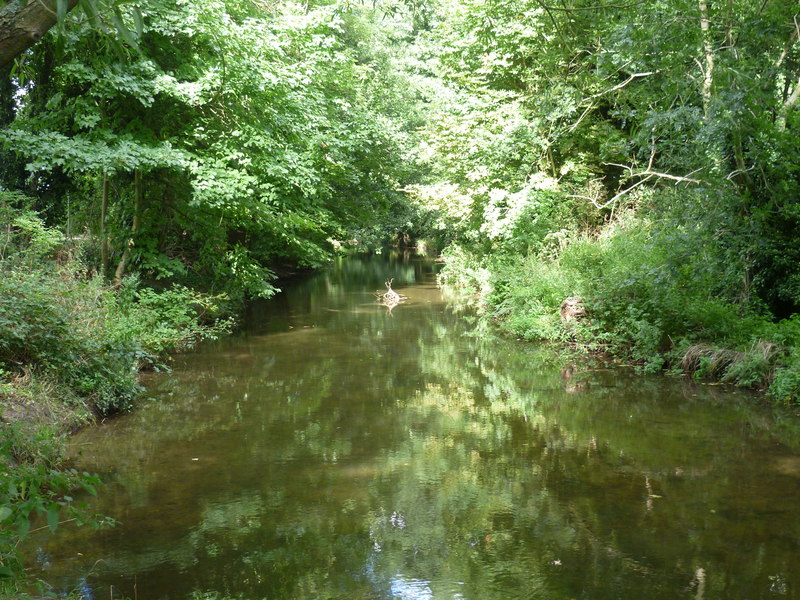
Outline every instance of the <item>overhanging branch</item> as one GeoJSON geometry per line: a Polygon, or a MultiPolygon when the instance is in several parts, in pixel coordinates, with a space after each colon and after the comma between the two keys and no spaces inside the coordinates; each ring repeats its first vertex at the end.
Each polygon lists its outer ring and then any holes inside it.
{"type": "MultiPolygon", "coordinates": [[[[37,0],[26,3],[21,3],[13,0],[0,8],[0,68],[6,66],[24,51],[39,41],[57,22],[56,0],[37,0]]],[[[66,11],[72,10],[77,4],[77,0],[67,0],[66,11]]]]}

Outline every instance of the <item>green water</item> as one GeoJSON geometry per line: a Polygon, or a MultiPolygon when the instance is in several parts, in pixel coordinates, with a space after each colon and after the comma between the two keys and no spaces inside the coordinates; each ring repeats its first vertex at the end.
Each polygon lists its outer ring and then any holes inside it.
{"type": "Polygon", "coordinates": [[[601,369],[584,360],[566,368],[540,347],[497,338],[448,309],[434,283],[434,262],[379,258],[345,260],[326,271],[294,283],[272,301],[252,309],[244,333],[176,359],[173,373],[149,376],[146,383],[153,399],[135,413],[83,432],[72,443],[80,468],[101,473],[108,482],[92,509],[120,520],[116,528],[101,531],[63,526],[54,537],[37,537],[31,547],[33,573],[61,590],[80,585],[88,598],[182,599],[186,598],[301,599],[622,599],[799,598],[800,592],[800,453],[779,435],[774,418],[744,395],[679,379],[639,377],[624,369],[601,369]],[[390,311],[376,302],[374,294],[390,276],[409,300],[390,311]]]}

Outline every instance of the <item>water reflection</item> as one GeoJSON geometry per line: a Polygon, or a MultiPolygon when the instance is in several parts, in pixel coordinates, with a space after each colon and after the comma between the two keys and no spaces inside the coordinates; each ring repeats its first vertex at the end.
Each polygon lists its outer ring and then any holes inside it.
{"type": "Polygon", "coordinates": [[[64,589],[85,580],[100,599],[114,592],[142,598],[420,599],[611,598],[790,598],[798,597],[800,454],[773,435],[771,416],[731,393],[678,380],[641,378],[587,363],[564,366],[545,350],[496,338],[446,309],[433,283],[434,263],[396,258],[343,260],[328,271],[298,282],[270,303],[254,307],[245,333],[177,360],[174,373],[149,380],[153,401],[137,413],[83,433],[74,441],[81,468],[100,471],[110,483],[95,507],[121,521],[120,527],[102,532],[62,529],[56,537],[34,540],[47,560],[42,576],[64,589]],[[389,278],[407,299],[389,314],[374,296],[389,278]]]}

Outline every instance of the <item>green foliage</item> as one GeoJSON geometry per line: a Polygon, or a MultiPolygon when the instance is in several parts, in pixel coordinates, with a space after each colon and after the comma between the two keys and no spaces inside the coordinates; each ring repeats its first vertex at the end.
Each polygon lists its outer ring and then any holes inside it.
{"type": "Polygon", "coordinates": [[[226,296],[212,297],[178,285],[162,290],[142,287],[135,278],[127,278],[114,301],[115,321],[113,327],[113,338],[118,341],[129,340],[139,347],[138,363],[140,367],[159,362],[171,353],[188,349],[201,340],[216,339],[220,335],[229,332],[235,321],[230,317],[224,318],[226,296]]]}
{"type": "Polygon", "coordinates": [[[570,240],[585,232],[596,233],[623,210],[641,211],[644,221],[658,218],[657,253],[627,234],[610,243],[608,253],[634,251],[641,266],[607,263],[619,289],[585,289],[635,331],[650,355],[667,341],[648,325],[664,319],[663,334],[701,327],[707,336],[742,345],[745,339],[726,340],[723,315],[769,309],[778,319],[798,310],[796,238],[799,232],[796,205],[798,184],[797,149],[778,114],[797,119],[790,95],[798,79],[789,64],[798,57],[789,3],[709,5],[703,16],[697,3],[679,0],[649,5],[619,5],[603,10],[582,1],[554,9],[529,0],[501,3],[477,0],[444,6],[441,25],[431,34],[440,57],[438,71],[443,81],[422,138],[419,155],[433,176],[413,193],[438,211],[444,227],[450,226],[456,239],[481,253],[556,254],[569,247],[559,264],[573,260],[570,240]],[[663,299],[628,311],[626,297],[657,297],[650,286],[668,285],[663,299]],[[674,205],[667,215],[648,202],[654,190],[679,181],[689,188],[680,192],[657,191],[657,201],[674,205]],[[680,300],[688,301],[687,323],[673,323],[684,310],[680,300]],[[698,286],[705,294],[680,291],[686,285],[698,286]],[[547,195],[529,193],[547,181],[547,195]],[[707,17],[708,31],[701,27],[702,16],[707,17]]]}
{"type": "Polygon", "coordinates": [[[53,532],[65,521],[74,521],[80,524],[90,523],[98,526],[108,521],[87,514],[84,506],[75,502],[72,494],[79,490],[95,495],[100,481],[98,477],[64,468],[62,464],[62,439],[51,430],[34,428],[28,425],[2,423],[0,435],[0,520],[0,580],[23,578],[23,567],[17,552],[17,544],[28,537],[33,523],[44,520],[46,528],[53,532]]]}
{"type": "Polygon", "coordinates": [[[782,397],[791,397],[794,384],[788,368],[796,341],[787,339],[771,321],[797,312],[796,239],[796,144],[791,148],[780,120],[762,117],[785,109],[797,75],[782,71],[796,53],[784,2],[758,8],[746,3],[710,7],[704,16],[696,3],[677,1],[647,6],[616,6],[602,12],[580,2],[555,11],[525,0],[506,3],[478,0],[448,7],[444,21],[435,33],[444,48],[440,72],[450,93],[442,95],[424,131],[421,158],[435,176],[413,192],[436,208],[445,228],[449,223],[461,250],[449,257],[442,281],[481,294],[485,309],[515,335],[604,349],[653,371],[689,360],[693,373],[758,388],[773,380],[782,397]],[[584,298],[589,314],[582,322],[563,324],[559,317],[560,302],[571,295],[584,298]],[[685,186],[667,190],[662,184],[681,181],[685,186]],[[708,17],[708,32],[700,28],[703,16],[708,17]]]}
{"type": "MultiPolygon", "coordinates": [[[[42,371],[91,404],[99,414],[106,414],[127,408],[139,391],[135,376],[141,367],[161,361],[167,353],[188,348],[200,339],[211,338],[230,329],[232,321],[220,318],[224,296],[211,297],[180,286],[174,286],[159,292],[141,286],[135,278],[127,280],[120,290],[112,290],[97,276],[86,275],[85,266],[76,258],[58,267],[47,261],[29,262],[42,241],[29,231],[46,231],[35,213],[22,211],[29,228],[9,229],[7,248],[16,248],[16,253],[0,263],[0,365],[9,373],[22,373],[31,369],[42,371]]],[[[79,249],[73,249],[73,254],[80,254],[79,249]]]]}
{"type": "Polygon", "coordinates": [[[62,244],[63,238],[61,232],[53,228],[48,228],[31,208],[32,199],[20,193],[0,190],[0,222],[2,226],[0,246],[0,261],[12,262],[20,268],[29,267],[46,258],[51,258],[56,248],[62,244]]]}
{"type": "Polygon", "coordinates": [[[767,394],[773,401],[785,404],[800,404],[800,318],[796,315],[789,319],[783,320],[777,324],[775,336],[776,340],[784,350],[778,358],[776,368],[767,394]]]}
{"type": "Polygon", "coordinates": [[[14,271],[4,273],[0,286],[0,361],[6,368],[17,370],[27,365],[39,367],[53,373],[81,396],[89,398],[102,414],[128,406],[139,389],[134,378],[137,347],[123,344],[109,335],[109,316],[103,296],[98,294],[101,290],[96,282],[65,279],[61,276],[40,271],[27,272],[14,271]]]}
{"type": "Polygon", "coordinates": [[[700,378],[708,377],[749,387],[765,387],[772,381],[770,396],[787,401],[796,397],[794,348],[799,344],[795,318],[774,326],[759,304],[731,296],[742,273],[735,263],[725,265],[728,250],[696,222],[675,218],[668,194],[650,206],[654,220],[626,213],[596,236],[572,237],[558,251],[556,257],[528,252],[495,253],[482,258],[464,250],[450,251],[440,280],[449,287],[480,294],[486,313],[500,320],[505,328],[518,337],[564,342],[576,342],[584,347],[604,350],[653,372],[668,366],[680,368],[700,378]],[[563,299],[574,296],[583,297],[588,314],[584,320],[562,323],[558,313],[563,299]]]}
{"type": "MultiPolygon", "coordinates": [[[[7,150],[23,157],[40,190],[51,189],[55,179],[63,191],[75,191],[77,226],[90,229],[108,245],[111,260],[151,277],[181,278],[184,283],[237,297],[272,296],[275,266],[317,267],[332,257],[332,240],[346,240],[361,232],[388,239],[409,225],[405,200],[397,190],[412,174],[404,155],[410,142],[406,122],[414,102],[401,73],[393,66],[392,51],[403,44],[387,37],[378,12],[360,8],[319,7],[309,10],[288,3],[265,8],[211,0],[189,5],[171,0],[111,11],[114,28],[99,28],[92,21],[67,19],[57,63],[46,62],[48,45],[37,46],[28,61],[33,69],[45,69],[44,80],[18,81],[26,90],[16,110],[16,119],[0,133],[7,150]],[[100,181],[104,175],[111,179],[106,219],[100,224],[100,181]],[[142,51],[120,54],[119,41],[142,51]],[[135,192],[134,171],[142,175],[142,189],[135,192]]],[[[63,215],[66,193],[51,199],[63,215]]]]}

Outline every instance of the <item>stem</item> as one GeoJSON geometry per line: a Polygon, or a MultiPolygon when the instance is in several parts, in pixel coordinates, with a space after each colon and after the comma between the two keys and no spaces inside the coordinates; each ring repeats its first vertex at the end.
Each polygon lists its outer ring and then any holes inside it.
{"type": "Polygon", "coordinates": [[[700,20],[700,25],[702,36],[703,47],[705,58],[705,66],[702,73],[704,77],[701,91],[703,100],[704,116],[705,120],[709,119],[710,114],[711,96],[711,92],[713,81],[714,59],[714,55],[710,37],[710,21],[708,15],[708,8],[706,0],[699,0],[700,20]]]}
{"type": "Polygon", "coordinates": [[[131,249],[134,245],[134,237],[140,225],[141,219],[142,199],[143,195],[142,190],[142,177],[140,169],[134,170],[134,184],[135,194],[134,203],[134,211],[131,229],[131,236],[125,246],[122,256],[115,272],[114,281],[114,285],[117,286],[121,284],[121,280],[130,257],[131,249]]]}
{"type": "Polygon", "coordinates": [[[105,227],[107,211],[109,191],[109,182],[108,173],[104,172],[102,176],[102,189],[101,196],[100,219],[101,266],[101,273],[104,278],[108,269],[108,242],[105,227]]]}

